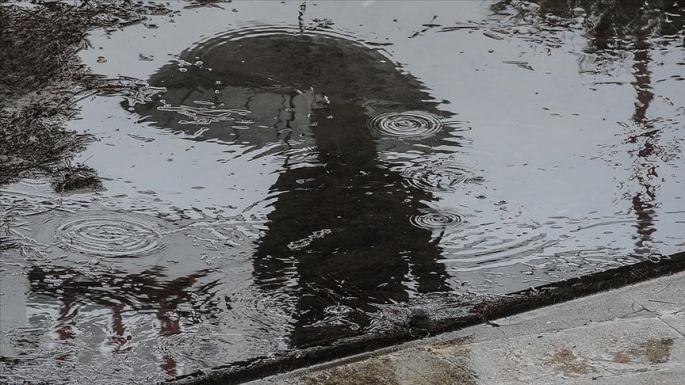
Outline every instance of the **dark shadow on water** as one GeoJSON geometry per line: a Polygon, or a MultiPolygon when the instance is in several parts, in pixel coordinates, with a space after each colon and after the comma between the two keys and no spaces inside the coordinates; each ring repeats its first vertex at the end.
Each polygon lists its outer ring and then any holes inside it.
{"type": "Polygon", "coordinates": [[[439,109],[421,83],[380,52],[355,41],[329,35],[258,30],[219,36],[183,53],[179,63],[201,61],[180,70],[178,64],[170,64],[160,69],[150,80],[150,85],[167,88],[162,103],[136,106],[136,112],[157,127],[194,134],[203,129],[193,140],[215,139],[223,142],[258,147],[276,143],[276,153],[283,154],[305,142],[311,148],[309,161],[294,168],[287,161],[270,191],[275,198],[265,234],[259,239],[254,257],[254,283],[266,293],[286,293],[291,302],[283,305],[294,320],[289,339],[291,347],[306,347],[366,332],[375,305],[408,301],[412,294],[449,292],[445,267],[441,262],[439,240],[431,230],[412,225],[411,218],[430,209],[433,194],[407,184],[401,174],[379,157],[379,147],[390,147],[396,152],[415,150],[440,143],[451,134],[447,120],[452,114],[439,109]],[[198,101],[212,109],[246,111],[238,123],[232,118],[221,120],[194,116],[194,124],[179,119],[178,110],[170,111],[169,106],[198,106],[198,101]],[[382,120],[379,131],[369,127],[369,120],[383,114],[404,122],[396,126],[382,120]],[[418,111],[430,120],[425,128],[401,115],[407,111],[418,111]],[[244,129],[234,129],[235,124],[245,124],[244,129]]]}
{"type": "Polygon", "coordinates": [[[269,230],[260,241],[255,257],[255,276],[257,284],[269,290],[287,290],[298,298],[295,313],[297,321],[291,337],[292,346],[301,346],[343,336],[366,324],[365,313],[373,311],[371,304],[408,301],[407,285],[414,283],[419,294],[447,290],[445,266],[440,263],[440,249],[430,230],[414,227],[409,220],[422,211],[431,197],[429,193],[404,186],[402,177],[379,162],[373,141],[365,125],[363,111],[359,106],[337,104],[338,120],[320,119],[319,125],[313,129],[322,166],[291,169],[282,173],[272,189],[280,192],[269,219],[269,230]],[[297,283],[295,287],[287,287],[288,282],[283,275],[288,265],[295,265],[297,283]],[[336,319],[335,311],[352,312],[341,319],[336,319]],[[345,326],[348,321],[352,329],[345,326]]]}

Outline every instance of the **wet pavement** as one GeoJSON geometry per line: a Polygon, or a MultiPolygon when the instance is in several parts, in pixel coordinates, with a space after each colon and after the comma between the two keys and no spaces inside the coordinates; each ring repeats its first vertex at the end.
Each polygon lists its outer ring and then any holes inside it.
{"type": "Polygon", "coordinates": [[[674,275],[556,305],[483,324],[433,338],[342,360],[284,375],[253,382],[250,384],[448,384],[680,384],[685,373],[685,303],[682,298],[685,287],[685,272],[674,275]]]}
{"type": "Polygon", "coordinates": [[[39,173],[0,187],[2,253],[0,276],[1,369],[8,382],[102,383],[162,381],[217,366],[253,362],[309,349],[370,340],[393,329],[406,329],[414,338],[424,335],[436,319],[467,317],[475,305],[530,288],[663,258],[685,249],[682,151],[685,90],[684,33],[678,4],[634,3],[614,8],[601,2],[581,1],[576,7],[522,2],[225,2],[170,3],[171,11],[119,30],[96,30],[89,35],[90,48],[79,52],[97,86],[74,92],[80,112],[66,127],[94,138],[74,160],[97,170],[103,189],[57,194],[51,176],[39,173]]]}

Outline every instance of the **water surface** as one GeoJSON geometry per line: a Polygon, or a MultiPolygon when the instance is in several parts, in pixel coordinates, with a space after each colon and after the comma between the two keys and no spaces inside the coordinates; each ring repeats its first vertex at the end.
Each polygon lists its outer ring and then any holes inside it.
{"type": "Polygon", "coordinates": [[[179,16],[158,18],[155,29],[135,25],[113,34],[95,33],[82,59],[113,85],[128,85],[82,99],[80,116],[69,127],[98,137],[79,158],[105,178],[105,191],[58,196],[41,176],[1,188],[3,230],[16,247],[2,251],[2,374],[11,381],[44,380],[66,383],[154,382],[200,369],[290,350],[333,343],[343,338],[374,333],[389,308],[409,303],[446,303],[455,299],[501,294],[668,255],[685,247],[682,155],[685,69],[681,9],[666,3],[632,4],[613,9],[593,1],[580,2],[577,7],[521,2],[249,2],[183,9],[179,16]]]}

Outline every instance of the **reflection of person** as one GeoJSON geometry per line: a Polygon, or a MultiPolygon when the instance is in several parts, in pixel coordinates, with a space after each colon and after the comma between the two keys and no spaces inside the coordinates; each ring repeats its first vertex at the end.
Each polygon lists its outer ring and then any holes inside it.
{"type": "MultiPolygon", "coordinates": [[[[374,304],[408,300],[410,290],[424,293],[449,290],[444,267],[440,262],[440,249],[430,230],[412,226],[410,219],[428,208],[427,203],[433,199],[430,193],[405,184],[401,175],[379,159],[377,137],[366,125],[369,119],[382,113],[418,110],[444,117],[447,113],[439,111],[416,79],[402,72],[379,52],[352,41],[330,36],[277,33],[249,36],[236,40],[229,36],[215,38],[180,55],[185,62],[200,61],[201,65],[186,66],[182,72],[176,64],[163,67],[150,80],[151,85],[167,87],[168,91],[161,95],[165,103],[161,111],[150,104],[137,106],[135,110],[159,127],[195,132],[204,125],[197,140],[213,138],[255,145],[289,139],[277,136],[284,129],[290,133],[298,131],[315,145],[316,161],[301,167],[285,167],[271,189],[276,199],[268,219],[268,229],[259,241],[254,257],[254,275],[256,284],[266,291],[287,292],[293,298],[295,324],[290,336],[291,345],[301,347],[355,334],[369,322],[368,315],[374,304]],[[239,139],[229,134],[235,121],[203,121],[207,116],[193,117],[198,124],[187,124],[188,111],[175,115],[182,106],[197,106],[212,101],[214,107],[238,115],[239,109],[251,111],[243,119],[252,121],[239,139]]],[[[407,141],[396,140],[394,151],[410,150],[413,146],[407,141]]],[[[428,140],[435,144],[439,135],[428,140]]]]}

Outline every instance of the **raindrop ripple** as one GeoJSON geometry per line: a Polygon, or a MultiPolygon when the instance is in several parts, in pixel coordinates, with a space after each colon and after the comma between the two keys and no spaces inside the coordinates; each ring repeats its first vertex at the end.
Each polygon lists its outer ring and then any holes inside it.
{"type": "Polygon", "coordinates": [[[460,185],[471,183],[479,183],[484,179],[454,162],[450,161],[439,160],[421,163],[402,170],[402,174],[409,185],[425,191],[438,192],[452,192],[457,190],[460,185]]]}
{"type": "Polygon", "coordinates": [[[443,229],[446,227],[456,226],[464,223],[463,217],[461,215],[447,211],[442,211],[436,212],[430,211],[432,212],[426,212],[422,214],[412,216],[410,220],[413,225],[420,228],[431,229],[443,229]]]}
{"type": "Polygon", "coordinates": [[[405,112],[391,112],[378,115],[370,119],[367,124],[368,128],[382,135],[400,139],[423,139],[431,137],[440,131],[445,123],[442,118],[433,114],[422,111],[407,111],[405,112]]]}
{"type": "Polygon", "coordinates": [[[62,247],[70,250],[89,255],[109,257],[125,257],[138,256],[152,253],[162,248],[160,241],[161,233],[156,229],[154,224],[138,219],[127,217],[102,215],[76,218],[63,223],[57,229],[56,237],[62,247]]]}

